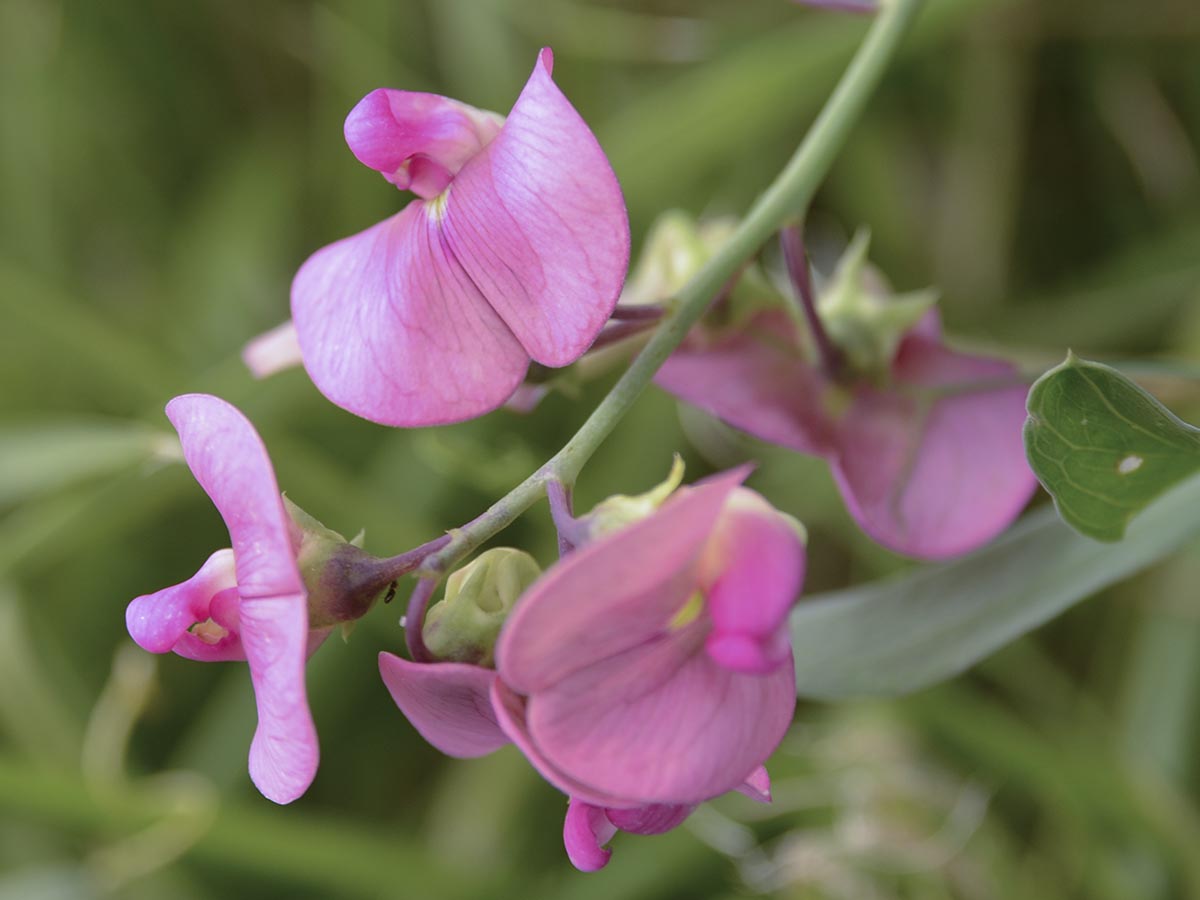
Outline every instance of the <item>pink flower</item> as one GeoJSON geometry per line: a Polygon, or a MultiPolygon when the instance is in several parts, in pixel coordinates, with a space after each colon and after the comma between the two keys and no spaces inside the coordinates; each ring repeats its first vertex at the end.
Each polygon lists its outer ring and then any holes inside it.
{"type": "Polygon", "coordinates": [[[962,554],[992,539],[1017,517],[1037,485],[1025,459],[1021,436],[1027,387],[1019,382],[1015,367],[1005,361],[952,351],[942,343],[938,315],[931,311],[901,338],[883,385],[864,380],[840,384],[807,359],[795,324],[781,312],[763,312],[735,331],[710,335],[697,328],[659,371],[655,382],[682,399],[759,438],[828,460],[852,516],[873,539],[894,550],[915,557],[937,559],[962,554]]]}
{"type": "Polygon", "coordinates": [[[425,738],[451,756],[481,756],[512,740],[545,778],[573,799],[563,833],[570,857],[582,869],[599,868],[608,858],[601,845],[618,829],[657,834],[681,822],[697,803],[739,788],[764,799],[768,789],[762,764],[781,740],[791,720],[796,695],[786,619],[804,578],[804,547],[795,526],[758,495],[738,486],[747,472],[738,470],[679,491],[651,516],[591,542],[560,561],[527,591],[502,629],[496,648],[497,671],[456,663],[417,664],[386,653],[380,655],[381,674],[396,703],[425,738]]]}
{"type": "MultiPolygon", "coordinates": [[[[365,418],[390,425],[417,426],[465,420],[498,407],[518,388],[531,361],[557,368],[573,362],[587,349],[615,307],[629,259],[629,226],[619,185],[593,134],[551,79],[552,53],[545,48],[507,120],[441,96],[386,89],[373,90],[348,114],[345,137],[356,157],[398,187],[420,197],[383,223],[317,251],[303,264],[292,285],[292,311],[302,360],[317,387],[333,402],[365,418]]],[[[269,372],[292,358],[289,335],[281,331],[278,341],[252,347],[250,359],[257,372],[269,372]]]]}
{"type": "Polygon", "coordinates": [[[313,780],[318,763],[317,738],[307,703],[304,672],[307,655],[327,636],[329,628],[309,632],[306,590],[296,561],[295,546],[300,538],[284,508],[267,452],[252,425],[231,405],[213,396],[195,394],[176,397],[166,406],[167,415],[179,434],[187,464],[221,514],[231,535],[232,549],[219,550],[186,582],[132,600],[125,614],[129,633],[142,648],[155,653],[173,652],[200,661],[247,660],[255,691],[259,720],[249,754],[249,775],[263,795],[278,803],[288,803],[302,795],[313,780]]]}

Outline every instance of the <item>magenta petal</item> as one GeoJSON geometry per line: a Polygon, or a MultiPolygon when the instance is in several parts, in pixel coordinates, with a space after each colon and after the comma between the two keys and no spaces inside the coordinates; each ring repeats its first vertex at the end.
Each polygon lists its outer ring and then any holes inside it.
{"type": "MultiPolygon", "coordinates": [[[[290,525],[266,450],[250,422],[230,404],[210,395],[192,394],[174,398],[166,407],[167,415],[179,433],[186,462],[196,478],[217,507],[229,531],[236,560],[237,587],[242,598],[303,594],[304,590],[291,543],[290,525]]],[[[304,600],[298,606],[304,611],[304,600]]]]}
{"type": "Polygon", "coordinates": [[[497,678],[494,671],[477,666],[458,663],[415,663],[389,653],[379,653],[379,667],[382,678],[396,704],[417,730],[430,744],[450,756],[467,758],[487,755],[510,741],[498,725],[490,698],[491,683],[497,678]]]}
{"type": "Polygon", "coordinates": [[[837,444],[837,432],[823,405],[825,382],[800,354],[794,324],[782,313],[762,313],[743,330],[706,344],[701,337],[692,337],[668,359],[655,377],[655,383],[679,398],[759,438],[805,453],[824,455],[833,451],[837,444]]]}
{"type": "Polygon", "coordinates": [[[788,613],[799,594],[805,567],[805,549],[793,525],[755,492],[740,487],[729,497],[704,554],[706,602],[714,626],[705,643],[708,654],[716,663],[737,672],[766,673],[790,663],[791,656],[787,622],[788,613]]]}
{"type": "Polygon", "coordinates": [[[604,847],[616,833],[616,828],[607,817],[604,810],[575,798],[571,798],[564,823],[564,844],[569,860],[576,869],[585,872],[597,871],[605,867],[611,857],[611,851],[604,847]]]}
{"type": "Polygon", "coordinates": [[[380,172],[400,189],[410,189],[426,200],[439,194],[469,159],[477,154],[494,138],[502,123],[501,117],[438,95],[388,89],[378,89],[366,95],[348,114],[344,129],[347,144],[361,163],[380,172]]]}
{"type": "Polygon", "coordinates": [[[626,272],[630,247],[628,219],[618,181],[594,136],[551,78],[552,55],[545,49],[498,136],[460,171],[446,194],[445,232],[454,255],[530,356],[543,365],[558,367],[574,362],[588,347],[615,307],[626,272]]]}
{"type": "Polygon", "coordinates": [[[636,808],[607,810],[607,817],[619,830],[642,835],[653,835],[666,833],[683,823],[697,807],[693,804],[680,805],[668,804],[650,804],[636,808]]]}
{"type": "Polygon", "coordinates": [[[751,799],[761,803],[770,803],[772,799],[770,779],[765,766],[758,766],[735,790],[751,799]]]}
{"type": "Polygon", "coordinates": [[[597,806],[609,809],[640,806],[642,802],[635,798],[626,798],[613,794],[607,794],[569,776],[557,768],[541,751],[530,735],[526,715],[525,699],[511,690],[500,678],[493,680],[491,691],[492,704],[498,723],[506,735],[521,751],[535,768],[547,781],[567,795],[597,806]]]}
{"type": "Polygon", "coordinates": [[[316,251],[302,266],[292,284],[292,309],[306,368],[318,389],[336,404],[356,414],[384,424],[403,426],[430,425],[468,419],[500,406],[520,384],[529,363],[528,355],[445,245],[433,207],[419,201],[372,228],[316,251]]]}
{"type": "Polygon", "coordinates": [[[235,585],[233,551],[227,549],[214,552],[196,574],[183,583],[134,599],[127,608],[126,623],[130,635],[139,646],[152,653],[169,653],[193,625],[209,618],[209,604],[214,595],[235,585]]]}
{"type": "Polygon", "coordinates": [[[223,517],[232,539],[240,601],[237,613],[242,644],[254,683],[259,722],[250,750],[250,776],[265,796],[279,803],[290,802],[302,794],[314,778],[318,760],[316,734],[307,705],[304,674],[308,636],[306,595],[291,544],[291,523],[283,504],[266,450],[249,421],[230,404],[209,395],[184,395],[169,402],[166,413],[179,433],[186,462],[223,517]]]}
{"type": "Polygon", "coordinates": [[[795,702],[794,671],[785,666],[767,675],[743,675],[715,665],[706,654],[695,652],[704,635],[699,621],[693,626],[598,662],[539,692],[526,703],[529,736],[549,763],[568,777],[600,791],[649,803],[689,804],[720,795],[741,785],[749,771],[764,762],[782,738],[791,721],[795,702]]]}
{"type": "Polygon", "coordinates": [[[555,685],[567,675],[633,647],[663,632],[669,622],[695,590],[697,559],[728,496],[746,476],[746,470],[736,470],[704,484],[681,489],[653,515],[575,551],[552,568],[525,594],[503,628],[496,648],[497,666],[505,682],[521,693],[530,694],[555,685]]]}
{"type": "Polygon", "coordinates": [[[910,336],[902,345],[892,372],[897,386],[888,392],[862,390],[842,426],[842,451],[833,468],[855,520],[877,541],[900,552],[927,559],[949,558],[980,546],[1006,528],[1025,506],[1037,484],[1026,461],[1021,436],[1027,390],[1023,385],[987,387],[988,380],[1003,382],[1015,378],[1015,368],[1003,361],[957,353],[919,336],[910,336]],[[909,395],[904,389],[950,388],[930,403],[909,395]]]}
{"type": "Polygon", "coordinates": [[[316,732],[307,703],[304,677],[308,636],[305,593],[243,599],[240,609],[241,636],[255,690],[258,724],[250,749],[249,770],[251,778],[263,795],[277,803],[289,803],[303,794],[315,777],[319,756],[316,732]]]}

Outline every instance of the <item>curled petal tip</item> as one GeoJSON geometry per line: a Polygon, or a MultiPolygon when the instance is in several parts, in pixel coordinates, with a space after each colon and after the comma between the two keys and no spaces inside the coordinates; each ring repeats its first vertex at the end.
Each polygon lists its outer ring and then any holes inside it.
{"type": "Polygon", "coordinates": [[[736,790],[751,799],[761,803],[770,803],[772,799],[770,778],[765,766],[758,766],[736,790]]]}
{"type": "Polygon", "coordinates": [[[706,651],[714,662],[726,669],[744,674],[763,675],[773,672],[791,661],[790,647],[786,631],[782,630],[766,638],[744,633],[713,631],[706,640],[706,651]]]}
{"type": "Polygon", "coordinates": [[[576,869],[583,872],[592,872],[605,868],[613,852],[604,846],[615,834],[617,830],[607,817],[604,810],[573,797],[570,802],[564,823],[564,844],[569,860],[576,869]]]}

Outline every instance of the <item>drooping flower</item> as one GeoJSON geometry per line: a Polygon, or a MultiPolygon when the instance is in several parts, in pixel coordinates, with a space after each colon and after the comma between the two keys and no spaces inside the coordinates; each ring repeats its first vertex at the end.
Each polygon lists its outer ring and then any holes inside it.
{"type": "Polygon", "coordinates": [[[697,327],[657,373],[656,384],[754,437],[827,459],[852,516],[871,538],[899,553],[937,560],[968,552],[995,537],[1021,512],[1037,485],[1026,462],[1021,437],[1027,387],[1017,376],[1016,367],[1006,361],[952,350],[942,340],[940,322],[929,295],[889,296],[877,285],[874,273],[865,267],[866,241],[855,241],[818,306],[843,366],[831,372],[794,319],[782,310],[761,310],[727,328],[719,324],[697,327]]]}
{"type": "MultiPolygon", "coordinates": [[[[350,112],[345,125],[346,140],[357,159],[419,198],[385,221],[315,252],[301,267],[292,285],[292,312],[302,361],[317,387],[335,403],[363,417],[389,425],[414,426],[453,422],[477,416],[500,406],[518,387],[531,361],[557,368],[573,362],[586,350],[614,309],[629,262],[629,225],[619,185],[594,136],[551,78],[552,53],[545,48],[507,120],[442,96],[386,89],[371,92],[350,112]]],[[[280,342],[252,345],[248,359],[257,373],[271,372],[294,357],[287,332],[278,332],[280,342]]]]}
{"type": "Polygon", "coordinates": [[[306,699],[305,662],[337,623],[358,619],[397,573],[396,566],[373,559],[281,497],[267,452],[250,422],[230,404],[213,396],[195,394],[176,397],[167,406],[167,415],[180,435],[185,461],[224,519],[233,548],[215,551],[190,580],[132,600],[126,611],[127,630],[138,645],[153,653],[173,652],[198,661],[247,660],[255,691],[259,722],[250,748],[249,773],[266,798],[285,804],[302,795],[312,781],[318,765],[317,737],[306,699]]]}
{"type": "Polygon", "coordinates": [[[598,538],[563,558],[523,595],[501,631],[496,648],[496,670],[457,663],[414,663],[386,653],[380,655],[381,674],[397,704],[425,739],[452,756],[480,756],[512,741],[548,781],[572,798],[563,834],[571,859],[580,869],[600,868],[609,856],[602,846],[617,829],[652,834],[674,827],[699,803],[735,789],[766,800],[769,792],[762,764],[779,743],[791,720],[796,690],[785,621],[804,577],[804,547],[796,525],[756,494],[739,486],[747,472],[740,470],[679,491],[648,517],[598,538]]]}

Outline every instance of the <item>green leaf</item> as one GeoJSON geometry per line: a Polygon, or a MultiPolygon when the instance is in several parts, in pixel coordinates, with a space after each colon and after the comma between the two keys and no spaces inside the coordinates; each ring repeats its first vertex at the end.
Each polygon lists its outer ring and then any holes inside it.
{"type": "Polygon", "coordinates": [[[1120,541],[1131,518],[1162,493],[1200,469],[1200,430],[1181,421],[1144,390],[1112,368],[1077,358],[1072,353],[1064,363],[1042,376],[1031,389],[1024,433],[1027,456],[1035,474],[1053,497],[1062,519],[1085,535],[1102,541],[1120,541]]]}
{"type": "Polygon", "coordinates": [[[902,577],[805,599],[793,613],[791,623],[799,694],[821,699],[909,693],[950,677],[1083,599],[1157,561],[1200,532],[1200,477],[1195,477],[1153,502],[1129,528],[1126,539],[1115,546],[1098,543],[1072,532],[1048,507],[1031,514],[992,544],[967,557],[917,569],[902,577]]]}

